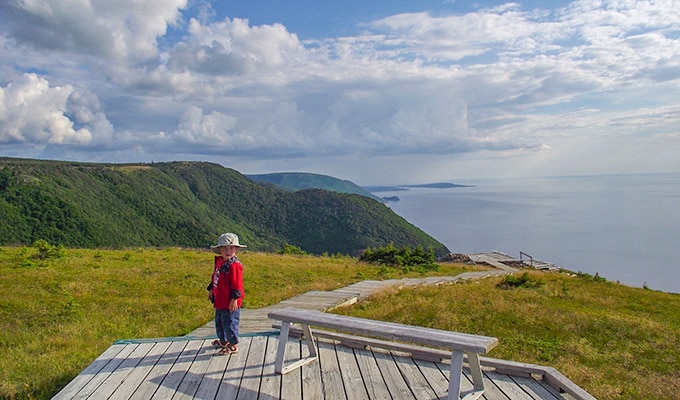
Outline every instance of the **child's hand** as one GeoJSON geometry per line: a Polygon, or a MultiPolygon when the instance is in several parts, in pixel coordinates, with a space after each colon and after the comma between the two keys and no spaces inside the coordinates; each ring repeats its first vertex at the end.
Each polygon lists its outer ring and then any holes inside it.
{"type": "Polygon", "coordinates": [[[229,305],[229,311],[232,312],[236,311],[238,308],[238,303],[237,299],[231,299],[229,305]]]}

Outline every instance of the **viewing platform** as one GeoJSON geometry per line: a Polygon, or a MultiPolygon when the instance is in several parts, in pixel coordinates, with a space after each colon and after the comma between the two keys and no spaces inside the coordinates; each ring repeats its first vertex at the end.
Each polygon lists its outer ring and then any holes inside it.
{"type": "MultiPolygon", "coordinates": [[[[269,307],[242,310],[240,352],[228,355],[218,355],[211,343],[215,336],[212,322],[183,337],[129,340],[116,342],[58,393],[53,399],[270,399],[326,399],[330,400],[355,399],[448,399],[451,351],[314,329],[317,359],[285,374],[276,373],[275,367],[280,330],[272,328],[281,322],[266,318],[269,312],[289,308],[320,311],[326,311],[341,304],[351,304],[389,286],[401,287],[445,284],[461,279],[479,279],[508,272],[499,270],[466,273],[453,277],[437,277],[380,281],[365,281],[329,292],[312,291],[269,307]]],[[[553,368],[484,357],[478,357],[485,389],[482,399],[560,399],[593,400],[592,396],[553,368]]],[[[301,330],[290,329],[286,358],[305,357],[309,351],[308,344],[300,335],[301,330]]],[[[462,369],[460,384],[461,394],[474,394],[474,374],[466,357],[462,369]]]]}
{"type": "Polygon", "coordinates": [[[520,251],[520,258],[518,259],[499,251],[493,250],[486,253],[464,254],[450,254],[439,261],[445,261],[449,259],[461,262],[470,262],[476,264],[481,264],[488,265],[501,270],[511,273],[517,272],[521,268],[532,268],[545,271],[559,271],[561,267],[551,263],[535,259],[530,255],[520,251]]]}

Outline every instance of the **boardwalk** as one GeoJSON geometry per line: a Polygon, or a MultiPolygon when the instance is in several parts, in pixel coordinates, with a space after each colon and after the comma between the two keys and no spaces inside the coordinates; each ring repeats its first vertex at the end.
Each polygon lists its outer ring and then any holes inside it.
{"type": "MultiPolygon", "coordinates": [[[[327,311],[340,305],[350,305],[386,288],[393,287],[405,287],[421,285],[435,285],[453,282],[460,280],[467,280],[482,279],[486,277],[507,274],[507,271],[489,270],[463,273],[454,277],[435,277],[394,279],[382,281],[368,280],[331,291],[311,291],[271,306],[258,309],[242,309],[240,328],[241,333],[255,333],[270,332],[272,328],[272,322],[267,316],[270,310],[290,307],[323,311],[327,311]]],[[[215,335],[214,322],[210,321],[202,327],[192,332],[187,336],[194,337],[205,337],[215,335]]]]}
{"type": "MultiPolygon", "coordinates": [[[[185,337],[121,341],[113,345],[56,395],[54,399],[289,399],[293,400],[314,399],[340,400],[345,399],[446,399],[448,384],[449,352],[397,344],[382,346],[360,338],[328,332],[317,331],[319,360],[283,376],[274,373],[274,363],[279,337],[266,313],[275,308],[292,307],[325,311],[341,304],[351,304],[387,287],[395,286],[436,285],[462,279],[481,279],[487,276],[509,273],[506,271],[493,270],[461,274],[455,277],[437,277],[380,281],[365,281],[329,292],[312,291],[266,308],[254,310],[243,309],[241,325],[242,335],[239,353],[219,357],[210,344],[215,336],[212,321],[185,337]]],[[[590,395],[552,368],[493,359],[481,358],[487,390],[483,399],[594,399],[590,395]]],[[[307,351],[303,341],[293,338],[289,344],[289,358],[299,357],[307,351]]],[[[466,375],[462,387],[464,391],[473,389],[468,369],[463,369],[466,375]]]]}
{"type": "MultiPolygon", "coordinates": [[[[395,351],[353,348],[324,340],[318,341],[319,361],[282,376],[274,373],[274,362],[278,338],[275,333],[244,336],[238,353],[226,356],[216,355],[210,344],[211,339],[140,341],[121,342],[113,345],[57,395],[55,399],[257,399],[265,400],[282,399],[326,399],[331,400],[354,399],[446,399],[448,384],[448,365],[395,351]]],[[[528,367],[520,374],[513,375],[497,371],[487,366],[484,373],[487,390],[485,399],[564,399],[559,391],[545,379],[535,379],[529,372],[546,372],[528,367]]],[[[468,391],[473,389],[468,370],[461,389],[468,391]]],[[[305,345],[297,341],[296,350],[291,352],[305,352],[305,345]]]]}

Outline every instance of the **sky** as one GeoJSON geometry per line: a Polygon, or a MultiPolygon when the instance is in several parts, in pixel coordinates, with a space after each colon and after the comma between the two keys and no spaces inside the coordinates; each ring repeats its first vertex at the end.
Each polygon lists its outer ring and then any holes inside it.
{"type": "Polygon", "coordinates": [[[366,185],[455,182],[486,178],[680,172],[680,8],[677,1],[593,0],[563,1],[363,0],[325,1],[313,0],[0,0],[0,156],[107,163],[182,161],[212,161],[246,174],[301,172],[324,174],[366,185]]]}

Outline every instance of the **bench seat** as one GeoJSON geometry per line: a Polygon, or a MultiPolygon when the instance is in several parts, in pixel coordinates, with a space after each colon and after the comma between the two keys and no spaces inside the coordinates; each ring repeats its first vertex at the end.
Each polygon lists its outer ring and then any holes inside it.
{"type": "Polygon", "coordinates": [[[465,400],[477,399],[484,393],[484,385],[478,355],[487,353],[498,344],[498,340],[492,337],[455,332],[373,320],[325,313],[314,311],[290,308],[272,311],[268,314],[268,318],[282,322],[281,330],[275,365],[275,371],[280,374],[284,374],[316,360],[318,355],[311,327],[318,327],[358,335],[394,341],[407,342],[424,346],[446,349],[451,352],[451,366],[449,380],[449,400],[460,399],[460,387],[463,370],[463,359],[466,354],[473,380],[474,390],[464,396],[465,400]],[[290,332],[291,324],[301,324],[305,339],[310,355],[284,367],[285,352],[290,332]]]}

